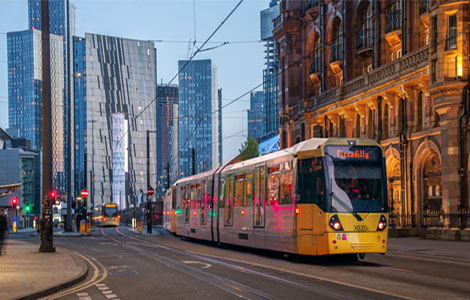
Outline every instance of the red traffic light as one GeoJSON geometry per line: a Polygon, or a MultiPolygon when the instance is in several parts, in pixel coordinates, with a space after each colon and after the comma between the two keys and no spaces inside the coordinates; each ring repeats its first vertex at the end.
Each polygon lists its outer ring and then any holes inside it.
{"type": "Polygon", "coordinates": [[[50,194],[51,199],[54,199],[56,196],[57,195],[55,191],[51,191],[50,194]]]}
{"type": "Polygon", "coordinates": [[[12,205],[15,206],[18,204],[18,198],[14,197],[13,199],[12,197],[12,205]]]}

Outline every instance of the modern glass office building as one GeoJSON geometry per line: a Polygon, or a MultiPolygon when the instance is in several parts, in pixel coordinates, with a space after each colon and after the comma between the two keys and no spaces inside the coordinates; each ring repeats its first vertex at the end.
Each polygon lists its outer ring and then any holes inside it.
{"type": "Polygon", "coordinates": [[[263,71],[263,88],[265,105],[264,107],[265,129],[265,134],[278,133],[280,124],[279,119],[279,88],[278,69],[279,65],[278,56],[278,51],[275,40],[272,33],[273,29],[273,19],[280,15],[280,10],[278,0],[272,0],[269,5],[269,8],[262,10],[260,14],[261,40],[265,41],[265,68],[263,71]]]}
{"type": "Polygon", "coordinates": [[[184,70],[179,75],[179,102],[178,149],[179,178],[184,177],[209,170],[220,165],[220,159],[219,152],[221,139],[220,134],[219,93],[217,85],[217,69],[210,59],[189,61],[181,59],[178,63],[179,71],[185,66],[184,70]]]}
{"type": "Polygon", "coordinates": [[[156,142],[157,136],[155,116],[156,106],[156,64],[156,50],[153,42],[128,39],[87,33],[84,38],[74,38],[74,71],[82,76],[75,76],[75,108],[80,112],[75,114],[75,165],[81,175],[83,187],[87,187],[91,194],[87,199],[96,207],[103,203],[114,202],[118,196],[122,210],[131,207],[138,195],[146,193],[148,184],[155,186],[157,182],[156,157],[156,142]],[[150,169],[147,168],[147,149],[149,150],[149,163],[150,169]],[[147,131],[151,141],[147,147],[147,131]],[[150,176],[150,182],[147,182],[147,172],[150,176]]]}
{"type": "Polygon", "coordinates": [[[248,111],[248,135],[253,138],[257,139],[265,135],[265,127],[266,127],[264,115],[264,93],[261,91],[258,91],[250,93],[250,108],[248,111]]]}
{"type": "Polygon", "coordinates": [[[178,99],[179,95],[178,90],[178,86],[173,84],[159,84],[157,88],[157,110],[156,114],[157,126],[157,181],[156,194],[157,198],[164,196],[165,192],[169,185],[175,182],[178,178],[178,103],[178,99]]]}
{"type": "MultiPolygon", "coordinates": [[[[7,33],[8,63],[8,92],[9,114],[9,127],[21,137],[31,140],[31,148],[38,150],[42,148],[42,111],[41,107],[42,99],[42,70],[41,31],[34,29],[12,32],[7,33]]],[[[64,89],[64,65],[56,62],[63,62],[63,41],[62,37],[50,34],[51,81],[52,129],[53,173],[53,187],[60,192],[65,191],[64,122],[63,97],[64,89]]]]}

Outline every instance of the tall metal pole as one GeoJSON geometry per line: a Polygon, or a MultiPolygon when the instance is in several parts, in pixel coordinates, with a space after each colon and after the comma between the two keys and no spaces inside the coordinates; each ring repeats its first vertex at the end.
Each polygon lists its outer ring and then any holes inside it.
{"type": "Polygon", "coordinates": [[[150,186],[150,140],[149,136],[150,132],[149,130],[146,130],[146,134],[147,152],[147,233],[152,233],[152,229],[151,210],[151,204],[150,199],[148,194],[148,190],[150,186]]]}
{"type": "MultiPolygon", "coordinates": [[[[80,191],[82,190],[81,183],[82,168],[81,167],[81,158],[79,154],[78,157],[78,184],[77,191],[80,195],[80,191]]],[[[78,114],[82,113],[81,112],[80,101],[80,93],[81,73],[77,72],[76,74],[75,72],[75,76],[78,80],[78,84],[77,88],[78,98],[77,103],[78,101],[78,114]]],[[[79,201],[77,201],[76,204],[76,212],[77,218],[76,216],[77,227],[77,231],[79,231],[80,211],[79,201]]],[[[78,135],[79,144],[80,146],[81,136],[81,130],[79,130],[78,135]]],[[[78,115],[78,122],[82,121],[81,120],[80,115],[78,115]]],[[[79,122],[79,128],[81,128],[80,124],[79,122]]]]}
{"type": "MultiPolygon", "coordinates": [[[[94,186],[95,179],[94,164],[95,151],[94,142],[94,123],[97,121],[93,119],[88,121],[89,122],[92,124],[92,165],[90,173],[92,174],[90,174],[91,196],[91,208],[92,210],[91,215],[91,219],[93,220],[94,208],[94,193],[95,195],[94,186]]],[[[92,222],[93,225],[93,221],[90,222],[92,222]]]]}
{"type": "Polygon", "coordinates": [[[52,124],[51,101],[51,83],[50,60],[50,47],[49,24],[49,0],[43,0],[41,2],[42,56],[42,174],[42,207],[41,230],[41,244],[39,250],[41,252],[54,252],[55,250],[53,243],[52,210],[52,199],[49,199],[49,193],[53,190],[52,173],[52,124]]]}
{"type": "MultiPolygon", "coordinates": [[[[72,185],[71,180],[73,167],[72,166],[72,157],[71,159],[72,148],[71,146],[73,142],[71,131],[72,129],[72,122],[73,118],[71,112],[72,112],[71,97],[71,83],[70,60],[70,27],[68,24],[66,27],[67,32],[66,33],[66,83],[67,89],[66,93],[67,97],[67,106],[66,110],[67,112],[67,137],[66,152],[67,154],[66,167],[68,170],[66,171],[67,179],[66,177],[67,199],[67,217],[65,227],[65,231],[72,231],[71,207],[72,203],[72,196],[73,194],[71,189],[72,185]]],[[[66,1],[67,19],[67,25],[69,22],[69,0],[66,1]]]]}

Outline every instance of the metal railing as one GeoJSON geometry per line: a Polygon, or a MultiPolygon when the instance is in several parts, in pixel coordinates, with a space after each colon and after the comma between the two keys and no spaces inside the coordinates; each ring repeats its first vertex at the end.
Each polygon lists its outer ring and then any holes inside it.
{"type": "Polygon", "coordinates": [[[363,29],[358,32],[357,41],[357,49],[361,49],[367,47],[372,46],[373,43],[372,28],[365,28],[367,29],[363,29]]]}
{"type": "Polygon", "coordinates": [[[343,44],[341,43],[337,44],[335,44],[331,46],[331,49],[330,62],[341,61],[343,60],[343,44]]]}
{"type": "Polygon", "coordinates": [[[391,10],[386,13],[386,23],[385,32],[388,33],[397,30],[401,29],[401,10],[397,9],[395,10],[391,10]]]}
{"type": "Polygon", "coordinates": [[[470,228],[470,212],[467,210],[463,210],[445,213],[443,210],[425,210],[420,217],[420,223],[417,222],[418,219],[416,214],[403,214],[390,212],[389,221],[390,228],[397,229],[406,229],[418,227],[422,229],[466,229],[470,228]]]}

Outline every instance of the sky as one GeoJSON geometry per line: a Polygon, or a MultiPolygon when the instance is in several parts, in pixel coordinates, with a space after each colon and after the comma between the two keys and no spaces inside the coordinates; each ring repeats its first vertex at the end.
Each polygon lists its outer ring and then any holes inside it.
{"type": "MultiPolygon", "coordinates": [[[[145,40],[160,40],[165,42],[156,42],[158,82],[168,83],[177,72],[177,63],[179,59],[188,59],[188,40],[198,42],[199,47],[204,42],[236,5],[240,0],[71,0],[77,7],[76,17],[77,35],[84,37],[85,32],[145,40]]],[[[235,12],[210,40],[216,42],[229,42],[229,44],[212,50],[199,53],[194,59],[212,59],[218,69],[218,84],[223,90],[223,105],[253,89],[262,82],[262,72],[264,61],[263,43],[260,43],[260,11],[268,7],[270,0],[245,0],[235,12]]],[[[0,128],[8,128],[8,93],[6,32],[23,30],[27,29],[27,0],[0,0],[0,128]]],[[[239,153],[239,149],[247,135],[247,115],[246,111],[249,107],[249,94],[223,110],[223,159],[226,163],[239,153]]],[[[210,48],[221,44],[213,43],[204,48],[210,48]]]]}

